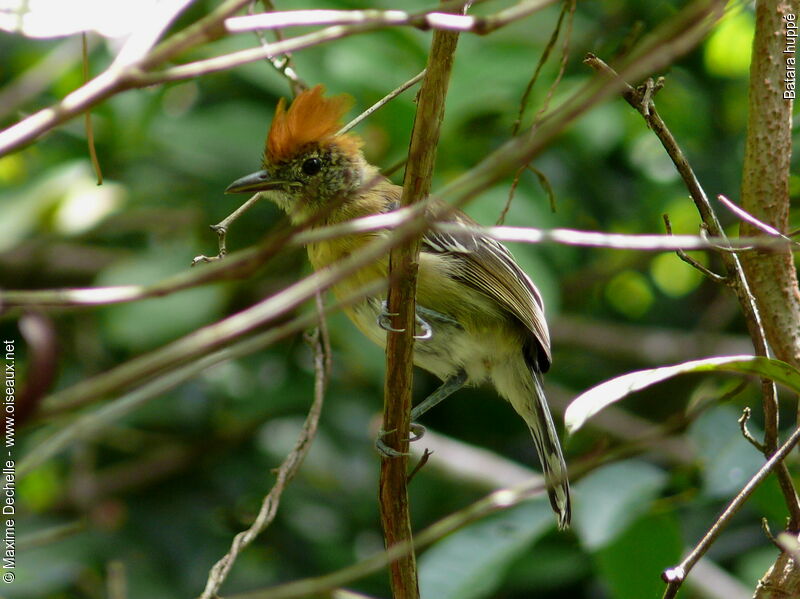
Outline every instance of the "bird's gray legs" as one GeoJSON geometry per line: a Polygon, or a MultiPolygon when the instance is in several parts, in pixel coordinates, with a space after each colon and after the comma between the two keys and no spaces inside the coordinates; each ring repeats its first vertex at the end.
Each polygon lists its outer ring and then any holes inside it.
{"type": "MultiPolygon", "coordinates": [[[[432,408],[461,388],[466,384],[468,377],[465,371],[461,370],[444,381],[441,386],[415,407],[411,411],[411,427],[412,436],[409,440],[413,442],[420,439],[425,434],[425,427],[413,421],[420,417],[432,408]]],[[[383,441],[386,431],[381,431],[376,441],[376,447],[381,454],[388,457],[399,457],[401,453],[387,446],[383,441]]]]}

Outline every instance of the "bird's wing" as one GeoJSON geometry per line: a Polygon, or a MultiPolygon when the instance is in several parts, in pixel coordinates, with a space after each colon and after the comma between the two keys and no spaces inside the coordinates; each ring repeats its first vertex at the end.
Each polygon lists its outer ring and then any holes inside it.
{"type": "MultiPolygon", "coordinates": [[[[507,248],[494,239],[466,230],[461,232],[429,230],[422,239],[422,251],[438,254],[449,254],[455,259],[454,276],[461,282],[475,289],[495,301],[525,326],[531,334],[532,347],[525,352],[542,373],[549,369],[551,358],[549,333],[544,315],[543,302],[539,292],[527,274],[520,268],[507,248]]],[[[451,216],[446,222],[472,227],[478,224],[461,212],[451,216]]]]}

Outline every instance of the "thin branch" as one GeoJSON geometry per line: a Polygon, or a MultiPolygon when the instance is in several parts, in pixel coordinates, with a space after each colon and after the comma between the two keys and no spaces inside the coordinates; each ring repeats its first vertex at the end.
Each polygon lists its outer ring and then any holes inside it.
{"type": "Polygon", "coordinates": [[[533,73],[526,87],[520,100],[517,118],[512,126],[512,135],[518,135],[524,115],[530,96],[542,70],[548,59],[554,47],[560,33],[564,17],[567,13],[569,6],[575,3],[564,2],[556,24],[546,45],[537,63],[533,73]]]}
{"type": "Polygon", "coordinates": [[[747,425],[751,415],[751,411],[749,407],[745,407],[740,418],[738,420],[743,437],[757,449],[763,454],[765,450],[764,444],[755,439],[749,431],[747,425]]]}
{"type": "Polygon", "coordinates": [[[342,135],[356,126],[365,119],[381,108],[390,101],[420,81],[425,75],[426,71],[424,70],[398,87],[385,96],[339,130],[335,135],[342,135]]]}
{"type": "Polygon", "coordinates": [[[87,530],[87,522],[83,520],[77,520],[68,523],[51,526],[47,528],[35,531],[19,537],[16,548],[19,551],[24,551],[57,542],[87,530]]]}
{"type": "Polygon", "coordinates": [[[258,201],[263,198],[263,194],[259,192],[253,195],[241,205],[221,221],[215,225],[210,225],[210,229],[218,235],[218,254],[214,256],[199,255],[192,259],[191,265],[194,266],[200,263],[208,263],[222,260],[227,254],[227,244],[226,246],[228,228],[258,201]]]}
{"type": "Polygon", "coordinates": [[[324,347],[323,335],[318,328],[307,336],[307,341],[313,349],[315,378],[314,399],[295,445],[277,470],[277,480],[263,500],[257,516],[251,526],[234,537],[230,550],[211,568],[206,585],[199,599],[213,599],[217,597],[217,593],[227,577],[238,555],[260,535],[272,522],[276,516],[282,494],[301,466],[316,435],[327,383],[326,364],[329,360],[324,347]]]}
{"type": "MultiPolygon", "coordinates": [[[[0,290],[0,303],[4,308],[23,307],[53,308],[58,307],[87,307],[125,303],[153,297],[162,297],[188,288],[234,278],[243,278],[252,274],[283,247],[302,247],[306,244],[359,233],[400,228],[419,216],[416,212],[397,211],[390,213],[370,216],[280,237],[279,242],[271,236],[261,245],[236,252],[221,261],[216,257],[199,256],[194,260],[215,262],[201,270],[185,271],[151,285],[127,285],[106,287],[36,290],[0,290]]],[[[469,231],[502,241],[535,244],[551,244],[635,251],[660,252],[682,250],[721,250],[740,247],[749,251],[786,247],[786,242],[780,239],[762,237],[726,239],[687,235],[623,234],[565,229],[542,229],[523,227],[498,226],[494,227],[470,227],[469,231]]],[[[442,223],[430,225],[434,229],[444,231],[455,230],[452,225],[442,223]]],[[[214,230],[229,222],[225,220],[213,226],[214,230]]]]}
{"type": "Polygon", "coordinates": [[[697,562],[707,551],[731,519],[760,484],[789,454],[800,439],[800,428],[797,428],[787,440],[770,458],[748,482],[726,508],[699,543],[684,559],[680,564],[667,570],[662,574],[662,578],[667,582],[667,588],[662,599],[674,599],[681,585],[697,562]]]}
{"type": "MultiPolygon", "coordinates": [[[[714,282],[722,284],[728,284],[728,278],[715,273],[693,258],[689,256],[683,249],[678,249],[676,252],[677,256],[683,261],[699,271],[714,282]]],[[[668,214],[663,214],[662,217],[663,218],[667,235],[672,236],[673,234],[670,220],[668,214]]]]}
{"type": "Polygon", "coordinates": [[[720,194],[716,197],[721,203],[743,221],[762,231],[771,236],[780,238],[789,241],[793,244],[800,245],[800,242],[794,241],[773,227],[759,220],[742,208],[738,206],[724,195],[720,194]]]}
{"type": "MultiPolygon", "coordinates": [[[[91,111],[87,110],[84,115],[84,121],[88,146],[91,162],[97,178],[97,184],[102,185],[103,181],[103,177],[95,146],[91,111]]],[[[87,38],[87,32],[81,33],[82,49],[82,69],[84,82],[89,82],[89,52],[87,38]]]]}
{"type": "Polygon", "coordinates": [[[476,33],[482,35],[490,33],[511,23],[526,17],[553,4],[555,0],[522,0],[515,5],[491,15],[485,16],[477,16],[431,11],[411,13],[400,10],[303,10],[267,13],[228,18],[225,22],[226,31],[230,33],[241,33],[262,29],[280,29],[299,26],[356,26],[364,30],[394,26],[409,26],[424,30],[438,30],[476,33]]]}

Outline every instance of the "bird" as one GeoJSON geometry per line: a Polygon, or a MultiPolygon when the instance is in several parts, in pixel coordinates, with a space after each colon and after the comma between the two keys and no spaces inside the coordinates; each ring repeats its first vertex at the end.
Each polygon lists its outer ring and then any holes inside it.
{"type": "MultiPolygon", "coordinates": [[[[452,227],[427,230],[421,238],[416,297],[414,364],[441,379],[441,386],[412,410],[411,417],[415,422],[423,413],[465,385],[478,385],[489,380],[528,425],[540,461],[550,501],[560,529],[568,528],[571,516],[570,488],[562,449],[542,386],[542,376],[550,368],[552,356],[542,297],[529,276],[522,270],[504,244],[475,231],[476,222],[460,210],[449,210],[444,218],[452,227]]],[[[238,179],[228,186],[225,193],[261,193],[286,213],[294,224],[310,223],[312,227],[327,226],[366,216],[387,213],[398,209],[403,188],[382,176],[378,168],[368,163],[362,151],[363,140],[354,133],[339,133],[343,117],[353,102],[348,94],[327,96],[321,84],[298,94],[287,109],[284,98],[279,100],[266,140],[261,169],[238,179]]],[[[384,292],[357,301],[345,309],[348,317],[366,337],[385,348],[387,332],[392,331],[384,292]]],[[[315,270],[325,269],[350,255],[388,231],[376,231],[310,243],[306,246],[310,263],[315,270]]],[[[388,255],[331,286],[336,297],[345,298],[367,283],[388,278],[388,255]]],[[[434,202],[431,209],[442,209],[434,202]]]]}

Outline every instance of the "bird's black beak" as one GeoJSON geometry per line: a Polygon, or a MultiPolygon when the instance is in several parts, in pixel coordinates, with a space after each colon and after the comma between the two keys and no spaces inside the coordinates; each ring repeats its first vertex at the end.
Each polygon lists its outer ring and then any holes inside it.
{"type": "Polygon", "coordinates": [[[225,193],[231,194],[234,193],[248,193],[266,191],[281,188],[285,186],[285,181],[275,180],[266,169],[247,175],[236,180],[225,189],[225,193]]]}

